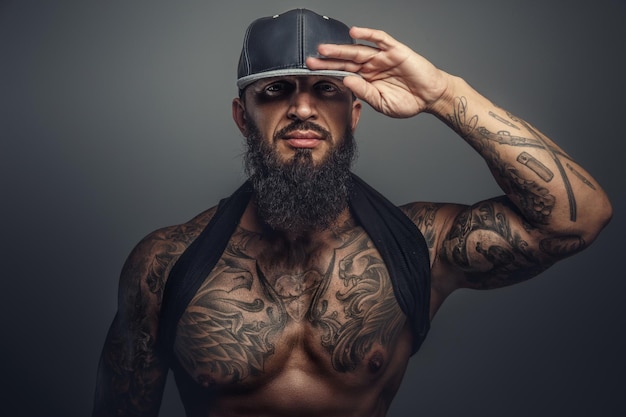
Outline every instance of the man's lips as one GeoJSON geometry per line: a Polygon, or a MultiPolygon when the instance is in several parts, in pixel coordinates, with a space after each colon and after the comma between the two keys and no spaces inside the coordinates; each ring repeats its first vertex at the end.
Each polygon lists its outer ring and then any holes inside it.
{"type": "Polygon", "coordinates": [[[317,132],[308,130],[306,131],[293,131],[285,135],[282,139],[286,140],[289,145],[295,148],[313,148],[317,146],[324,138],[317,132]]]}

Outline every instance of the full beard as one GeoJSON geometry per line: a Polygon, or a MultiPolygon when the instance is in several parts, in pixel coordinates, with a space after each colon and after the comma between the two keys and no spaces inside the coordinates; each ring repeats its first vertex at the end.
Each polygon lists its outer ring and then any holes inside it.
{"type": "MultiPolygon", "coordinates": [[[[261,218],[271,229],[299,234],[300,233],[329,229],[347,207],[351,184],[351,176],[350,169],[356,153],[356,145],[351,131],[348,126],[337,145],[330,147],[328,154],[318,163],[314,164],[311,149],[296,149],[293,158],[288,161],[281,161],[280,157],[273,146],[263,138],[256,125],[248,120],[247,148],[244,156],[245,170],[255,190],[257,210],[261,218]]],[[[333,141],[329,132],[314,124],[306,122],[296,122],[276,134],[277,139],[282,133],[297,129],[318,131],[326,140],[333,141]]]]}

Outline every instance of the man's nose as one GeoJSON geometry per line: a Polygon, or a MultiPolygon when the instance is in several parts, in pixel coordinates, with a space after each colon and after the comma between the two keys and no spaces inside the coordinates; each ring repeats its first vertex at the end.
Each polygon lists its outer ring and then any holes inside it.
{"type": "Polygon", "coordinates": [[[288,111],[288,117],[293,120],[304,120],[315,119],[317,116],[316,99],[310,91],[298,90],[293,93],[288,111]]]}

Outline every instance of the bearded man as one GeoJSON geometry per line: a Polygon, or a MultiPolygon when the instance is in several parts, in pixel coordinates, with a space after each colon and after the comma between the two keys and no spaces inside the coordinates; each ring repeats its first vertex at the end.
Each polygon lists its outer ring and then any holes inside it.
{"type": "Polygon", "coordinates": [[[99,372],[93,416],[157,416],[168,370],[172,368],[187,416],[384,416],[401,382],[409,357],[417,352],[428,331],[431,319],[448,295],[459,288],[491,289],[530,279],[557,261],[586,248],[610,220],[612,208],[600,185],[553,142],[528,123],[495,106],[458,77],[451,76],[382,31],[353,27],[302,8],[252,22],[246,34],[238,70],[239,95],[232,103],[233,119],[247,140],[246,169],[250,179],[225,200],[184,224],[165,228],[146,236],[132,252],[122,271],[118,311],[105,341],[99,372]],[[362,101],[390,117],[411,117],[427,111],[449,125],[483,157],[505,195],[467,206],[458,204],[412,203],[398,208],[349,171],[355,152],[354,133],[361,113],[362,101]]]}

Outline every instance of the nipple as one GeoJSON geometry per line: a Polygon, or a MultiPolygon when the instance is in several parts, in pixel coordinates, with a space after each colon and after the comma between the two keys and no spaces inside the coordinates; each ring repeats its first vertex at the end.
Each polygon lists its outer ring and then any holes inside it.
{"type": "Polygon", "coordinates": [[[209,388],[213,387],[216,383],[215,379],[210,376],[211,375],[205,374],[200,374],[197,378],[198,383],[203,387],[205,388],[209,388]]]}
{"type": "Polygon", "coordinates": [[[369,371],[373,373],[377,373],[382,367],[384,363],[384,358],[382,353],[378,351],[377,351],[373,353],[368,362],[368,367],[369,371]]]}

